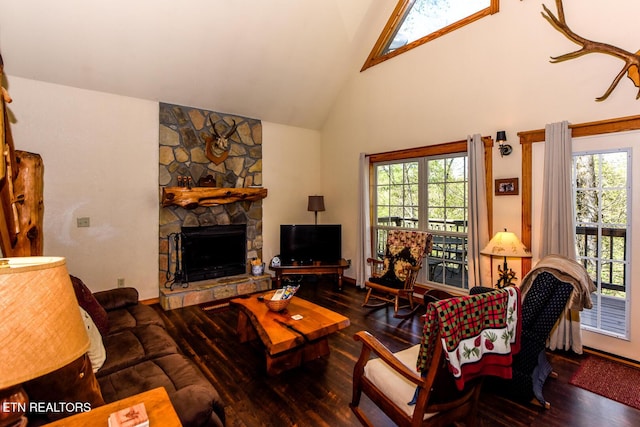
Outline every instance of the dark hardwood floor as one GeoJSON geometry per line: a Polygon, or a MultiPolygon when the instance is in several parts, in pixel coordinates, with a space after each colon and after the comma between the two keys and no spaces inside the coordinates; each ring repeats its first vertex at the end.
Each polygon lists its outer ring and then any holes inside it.
{"type": "MultiPolygon", "coordinates": [[[[301,285],[298,295],[351,318],[351,326],[330,336],[331,355],[274,377],[266,376],[263,350],[259,342],[240,344],[235,333],[237,315],[236,308],[221,308],[205,311],[196,306],[164,312],[158,305],[153,306],[163,316],[169,331],[186,354],[192,358],[220,393],[226,404],[227,426],[355,426],[359,424],[348,405],[351,399],[352,370],[360,351],[360,345],[351,338],[359,330],[369,330],[394,352],[419,342],[422,329],[422,321],[419,315],[404,321],[394,318],[391,308],[374,310],[361,308],[364,292],[347,283],[340,293],[330,279],[312,277],[301,285]]],[[[480,426],[640,426],[640,411],[573,386],[567,383],[580,364],[580,356],[553,353],[549,358],[560,378],[548,380],[544,388],[545,397],[551,404],[549,411],[527,403],[516,403],[484,388],[479,407],[480,426]]],[[[379,426],[393,426],[392,422],[364,397],[362,405],[379,426]]]]}

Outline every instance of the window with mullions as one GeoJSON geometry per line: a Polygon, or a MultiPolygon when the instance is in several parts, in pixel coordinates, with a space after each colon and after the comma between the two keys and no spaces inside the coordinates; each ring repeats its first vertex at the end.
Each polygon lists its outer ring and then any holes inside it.
{"type": "Polygon", "coordinates": [[[499,12],[499,0],[400,0],[393,12],[363,67],[363,70],[455,30],[484,17],[499,12]]]}
{"type": "Polygon", "coordinates": [[[423,283],[432,282],[464,289],[468,289],[467,272],[467,226],[468,204],[468,163],[466,153],[452,155],[423,157],[414,159],[374,164],[374,232],[373,236],[376,255],[383,258],[388,230],[396,228],[418,229],[427,231],[433,234],[433,250],[423,265],[418,281],[423,283]]]}
{"type": "Polygon", "coordinates": [[[579,153],[574,154],[573,172],[574,176],[574,208],[576,223],[576,242],[577,258],[584,266],[597,287],[597,291],[592,295],[593,309],[581,311],[581,323],[585,327],[622,337],[627,337],[628,295],[629,271],[630,219],[630,170],[628,166],[631,153],[627,150],[608,151],[579,153]]]}

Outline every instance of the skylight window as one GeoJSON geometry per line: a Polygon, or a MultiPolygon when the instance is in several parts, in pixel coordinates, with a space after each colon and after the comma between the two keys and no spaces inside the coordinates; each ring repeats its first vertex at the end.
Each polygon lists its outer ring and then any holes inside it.
{"type": "Polygon", "coordinates": [[[399,0],[396,7],[363,67],[362,71],[370,67],[468,24],[488,15],[498,12],[499,8],[499,0],[399,0]]]}

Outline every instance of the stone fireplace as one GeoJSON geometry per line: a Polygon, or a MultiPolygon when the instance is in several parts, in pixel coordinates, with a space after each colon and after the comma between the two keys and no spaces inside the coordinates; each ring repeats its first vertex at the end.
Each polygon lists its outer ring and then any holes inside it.
{"type": "MultiPolygon", "coordinates": [[[[259,120],[183,106],[161,103],[159,115],[159,183],[162,194],[162,204],[159,215],[159,268],[160,302],[165,309],[229,298],[241,294],[271,288],[270,275],[250,276],[250,261],[255,258],[262,258],[262,199],[267,191],[262,189],[262,128],[259,120]],[[184,260],[180,249],[183,237],[193,235],[195,230],[213,229],[224,226],[244,230],[245,239],[244,256],[244,272],[237,269],[224,272],[213,278],[201,272],[190,278],[184,276],[184,260]],[[205,150],[205,142],[215,134],[222,135],[233,130],[234,122],[237,127],[227,138],[228,150],[218,163],[212,161],[205,150]],[[195,197],[197,202],[179,203],[181,197],[195,197]],[[261,197],[252,197],[259,193],[261,197]]],[[[199,267],[206,271],[206,258],[199,267]]],[[[200,254],[211,259],[216,254],[200,254]]]]}
{"type": "Polygon", "coordinates": [[[193,282],[243,274],[247,273],[246,260],[246,228],[244,224],[231,224],[200,227],[187,227],[182,229],[181,236],[181,253],[183,274],[187,282],[193,282]]]}

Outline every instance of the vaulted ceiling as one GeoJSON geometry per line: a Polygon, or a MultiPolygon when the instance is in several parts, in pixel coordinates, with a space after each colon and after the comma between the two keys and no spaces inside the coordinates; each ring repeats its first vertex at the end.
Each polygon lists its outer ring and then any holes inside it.
{"type": "Polygon", "coordinates": [[[370,0],[121,0],[99,1],[65,0],[0,0],[0,46],[9,86],[12,76],[144,99],[196,107],[312,129],[321,128],[340,90],[350,73],[358,72],[381,29],[379,24],[373,29],[370,22],[385,22],[395,3],[370,0]]]}

